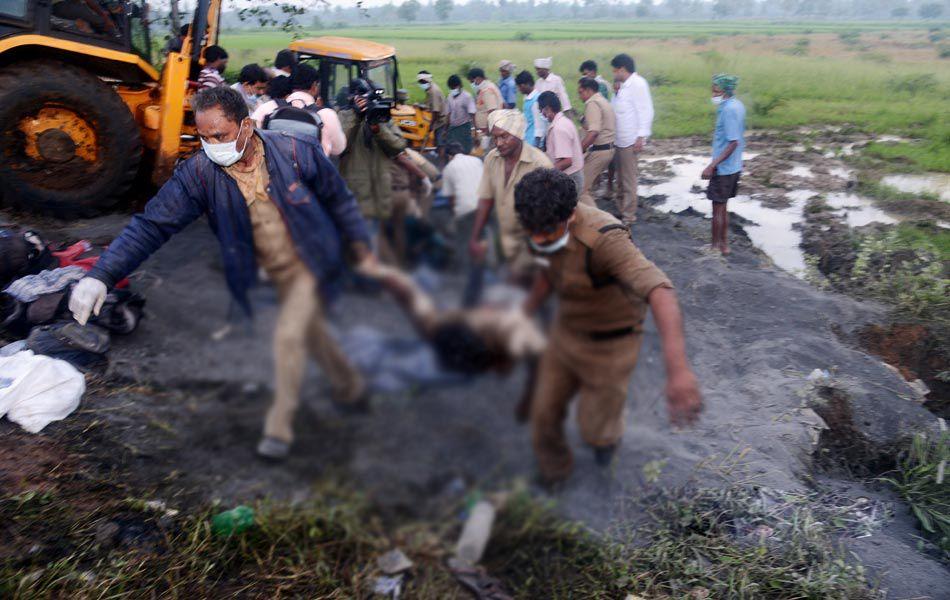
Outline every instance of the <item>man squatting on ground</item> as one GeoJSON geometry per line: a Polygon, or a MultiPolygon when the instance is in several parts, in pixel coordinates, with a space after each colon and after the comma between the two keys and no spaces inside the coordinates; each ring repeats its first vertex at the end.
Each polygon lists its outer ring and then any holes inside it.
{"type": "Polygon", "coordinates": [[[101,308],[109,288],[134,270],[172,236],[205,213],[220,243],[228,287],[238,303],[250,314],[248,291],[256,282],[258,264],[263,267],[277,289],[280,306],[274,337],[275,393],[266,418],[258,453],[269,458],[284,458],[293,440],[292,421],[298,405],[308,349],[331,382],[334,402],[342,408],[363,408],[367,400],[365,383],[327,331],[320,289],[333,285],[341,273],[345,243],[359,267],[376,261],[369,249],[370,233],[344,180],[323,153],[317,140],[299,138],[276,132],[256,130],[240,94],[227,86],[202,90],[191,99],[203,151],[187,159],[110,246],[90,272],[74,287],[68,307],[81,325],[101,308]]]}
{"type": "Polygon", "coordinates": [[[557,313],[549,333],[548,344],[539,364],[530,409],[532,440],[542,479],[551,484],[569,477],[574,461],[563,430],[571,399],[578,393],[577,417],[581,436],[593,449],[599,464],[609,464],[625,428],[623,416],[631,377],[636,366],[647,305],[652,311],[661,340],[667,374],[666,392],[671,420],[677,425],[694,421],[701,409],[702,401],[695,377],[687,361],[680,308],[669,278],[642,254],[630,239],[629,231],[610,214],[577,201],[577,191],[571,177],[555,169],[537,169],[525,175],[515,189],[515,209],[533,252],[546,258],[549,266],[536,274],[531,293],[524,306],[527,314],[535,312],[552,290],[558,298],[557,313]]]}
{"type": "Polygon", "coordinates": [[[738,83],[738,77],[726,74],[717,74],[712,81],[712,102],[718,106],[712,152],[713,160],[703,171],[702,178],[708,180],[707,197],[713,203],[712,234],[711,246],[725,255],[729,255],[728,236],[728,200],[737,195],[742,166],[742,154],[744,149],[745,107],[733,94],[738,83]]]}

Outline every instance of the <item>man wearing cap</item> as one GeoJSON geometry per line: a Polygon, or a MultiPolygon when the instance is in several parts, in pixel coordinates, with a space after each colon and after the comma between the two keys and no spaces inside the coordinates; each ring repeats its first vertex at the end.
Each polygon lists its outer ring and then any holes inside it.
{"type": "Polygon", "coordinates": [[[601,94],[599,81],[585,76],[579,82],[578,95],[585,103],[585,112],[582,120],[583,134],[581,145],[584,152],[584,168],[583,173],[584,183],[579,199],[581,203],[591,206],[597,205],[590,191],[599,177],[610,164],[615,154],[614,146],[616,123],[614,111],[609,101],[601,94]]]}
{"type": "Polygon", "coordinates": [[[509,109],[500,109],[489,115],[489,130],[495,146],[486,156],[478,194],[479,201],[473,231],[468,247],[474,263],[483,263],[489,244],[481,238],[493,208],[496,209],[500,230],[501,249],[512,280],[526,285],[530,280],[533,260],[528,251],[524,232],[516,217],[514,206],[514,187],[526,174],[539,168],[549,168],[553,166],[550,160],[541,150],[523,142],[526,121],[520,111],[509,109]]]}
{"type": "Polygon", "coordinates": [[[499,89],[501,93],[503,104],[503,108],[512,109],[516,107],[517,99],[516,83],[513,74],[517,66],[509,60],[502,60],[499,64],[499,72],[501,77],[498,84],[499,89]]]}
{"type": "Polygon", "coordinates": [[[744,148],[745,114],[745,107],[734,95],[738,80],[737,76],[722,73],[714,76],[712,80],[712,101],[717,107],[717,118],[714,132],[712,161],[703,171],[702,178],[709,181],[707,196],[713,203],[712,234],[712,247],[717,249],[724,255],[729,255],[728,236],[728,220],[727,201],[737,195],[742,165],[742,153],[744,148]]]}
{"type": "Polygon", "coordinates": [[[417,83],[426,93],[425,109],[432,113],[431,128],[433,132],[433,138],[435,145],[441,148],[445,140],[443,140],[448,123],[448,117],[446,109],[446,102],[444,94],[440,88],[433,80],[433,75],[424,69],[417,74],[417,83]]]}
{"type": "Polygon", "coordinates": [[[638,162],[639,155],[651,134],[654,111],[648,84],[645,79],[636,72],[634,59],[626,54],[618,54],[611,61],[615,78],[621,85],[612,102],[616,118],[616,137],[617,167],[620,191],[617,196],[617,206],[624,226],[631,227],[636,220],[637,200],[638,162]]]}
{"type": "MultiPolygon", "coordinates": [[[[551,91],[558,95],[562,108],[568,118],[573,119],[573,109],[565,87],[563,79],[559,76],[551,72],[554,60],[550,57],[540,58],[534,60],[535,71],[538,78],[535,83],[535,88],[540,94],[546,91],[551,91]]],[[[547,128],[542,123],[542,129],[539,137],[545,138],[547,128]]]]}

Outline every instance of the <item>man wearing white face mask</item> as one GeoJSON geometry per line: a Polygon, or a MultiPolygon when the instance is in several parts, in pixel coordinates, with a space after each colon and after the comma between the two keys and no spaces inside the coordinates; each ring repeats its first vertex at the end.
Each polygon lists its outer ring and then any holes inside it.
{"type": "Polygon", "coordinates": [[[647,308],[652,311],[662,346],[666,366],[668,411],[675,425],[693,422],[702,408],[701,395],[686,356],[681,314],[673,287],[666,275],[643,255],[631,241],[628,230],[610,214],[577,201],[577,192],[569,176],[555,169],[539,169],[526,174],[515,188],[515,210],[533,251],[547,260],[547,267],[536,274],[533,288],[524,308],[530,316],[552,291],[558,296],[557,312],[549,334],[549,343],[540,362],[529,409],[533,445],[543,481],[550,484],[564,480],[572,470],[573,460],[563,427],[571,400],[578,394],[577,418],[581,437],[593,449],[596,461],[603,466],[609,465],[625,428],[624,415],[631,377],[636,366],[647,308]]]}
{"type": "Polygon", "coordinates": [[[475,117],[475,128],[484,136],[488,136],[488,115],[497,110],[502,108],[503,104],[501,92],[495,83],[487,79],[483,69],[475,67],[468,72],[467,77],[470,82],[475,93],[476,112],[475,117]]]}
{"type": "Polygon", "coordinates": [[[256,282],[258,266],[263,267],[278,290],[280,309],[274,336],[275,394],[267,415],[258,454],[273,459],[286,457],[293,439],[292,425],[306,364],[307,349],[317,361],[334,391],[333,401],[345,409],[366,408],[364,381],[341,352],[325,327],[323,301],[330,297],[344,266],[344,251],[349,250],[360,268],[376,261],[369,250],[369,232],[342,177],[325,156],[317,140],[255,129],[242,96],[226,86],[200,91],[191,101],[203,150],[186,160],[115,240],[93,268],[74,288],[68,306],[81,325],[101,308],[107,289],[130,273],[176,233],[204,214],[219,240],[227,283],[236,302],[250,315],[248,291],[256,282]]]}
{"type": "Polygon", "coordinates": [[[433,139],[436,146],[441,148],[444,144],[445,129],[448,124],[448,119],[445,96],[442,90],[433,80],[432,74],[427,71],[423,70],[417,74],[417,83],[426,92],[426,97],[425,108],[432,113],[432,119],[431,128],[433,132],[433,139]]]}
{"type": "Polygon", "coordinates": [[[712,161],[703,171],[702,178],[709,181],[707,196],[713,205],[712,232],[712,247],[719,250],[723,255],[729,255],[728,236],[729,227],[727,201],[737,195],[742,165],[742,153],[744,148],[745,106],[734,96],[739,77],[723,73],[714,76],[712,80],[712,102],[718,107],[713,142],[712,161]]]}

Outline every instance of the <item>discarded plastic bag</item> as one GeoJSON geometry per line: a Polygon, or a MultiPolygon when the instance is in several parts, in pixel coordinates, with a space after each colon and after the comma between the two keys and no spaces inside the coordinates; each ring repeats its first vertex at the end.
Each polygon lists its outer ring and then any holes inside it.
{"type": "Polygon", "coordinates": [[[0,417],[6,415],[9,420],[18,424],[31,433],[37,433],[51,422],[63,419],[76,409],[85,390],[85,377],[68,362],[40,355],[34,355],[32,351],[26,350],[7,357],[0,357],[0,417]]]}
{"type": "Polygon", "coordinates": [[[254,525],[255,513],[253,509],[244,505],[240,505],[232,509],[219,513],[211,519],[212,532],[216,535],[223,536],[237,535],[249,529],[254,525]]]}

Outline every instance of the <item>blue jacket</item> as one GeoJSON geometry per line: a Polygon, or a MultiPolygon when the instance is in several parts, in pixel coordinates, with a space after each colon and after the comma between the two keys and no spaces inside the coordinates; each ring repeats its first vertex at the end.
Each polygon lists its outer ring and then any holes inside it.
{"type": "MultiPolygon", "coordinates": [[[[257,269],[252,229],[246,201],[234,180],[202,152],[198,152],[177,167],[172,176],[112,243],[89,274],[110,287],[133,271],[173,235],[204,214],[220,243],[227,283],[236,300],[249,315],[251,311],[247,295],[249,289],[257,283],[257,269]]],[[[267,171],[270,177],[269,194],[282,213],[300,257],[325,289],[336,282],[344,267],[343,242],[369,241],[369,232],[353,197],[340,174],[324,154],[318,142],[275,131],[256,131],[263,141],[267,171]]]]}

